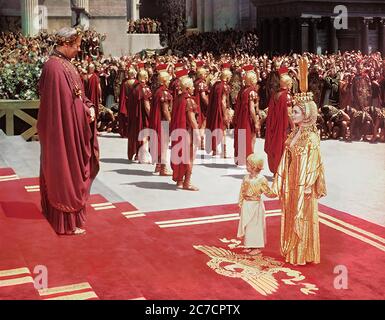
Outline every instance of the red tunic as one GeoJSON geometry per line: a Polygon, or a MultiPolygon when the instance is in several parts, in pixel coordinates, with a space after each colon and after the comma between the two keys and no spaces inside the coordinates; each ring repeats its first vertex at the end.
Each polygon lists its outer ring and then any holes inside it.
{"type": "Polygon", "coordinates": [[[119,132],[120,136],[125,138],[127,137],[128,129],[128,112],[126,102],[127,98],[128,86],[126,82],[129,79],[125,78],[122,82],[121,86],[120,86],[119,107],[118,117],[119,125],[119,132]]]}
{"type": "Polygon", "coordinates": [[[288,113],[288,94],[287,90],[282,90],[278,100],[275,100],[275,95],[271,96],[268,107],[268,114],[266,120],[266,127],[265,142],[264,149],[267,154],[268,158],[268,163],[270,171],[275,174],[284,151],[284,144],[287,137],[287,132],[289,124],[288,113]]]}
{"type": "Polygon", "coordinates": [[[90,108],[93,104],[86,98],[80,77],[74,66],[66,59],[56,56],[52,56],[44,65],[39,84],[40,98],[40,106],[37,126],[41,148],[40,186],[42,210],[56,232],[60,234],[71,234],[77,227],[81,228],[85,221],[86,203],[90,193],[91,184],[99,169],[99,149],[96,131],[96,121],[89,125],[90,108]]]}
{"type": "Polygon", "coordinates": [[[86,91],[86,95],[95,106],[98,114],[99,107],[100,95],[99,87],[100,85],[100,80],[98,75],[94,72],[89,78],[87,82],[87,85],[85,89],[86,91]]]}
{"type": "MultiPolygon", "coordinates": [[[[215,83],[211,92],[208,111],[207,116],[207,121],[206,128],[208,129],[213,133],[216,129],[225,130],[225,125],[224,120],[225,116],[223,113],[222,96],[229,93],[229,88],[227,84],[223,81],[219,81],[215,83]]],[[[212,150],[216,152],[217,145],[222,142],[218,140],[214,135],[212,138],[212,150]]]]}
{"type": "Polygon", "coordinates": [[[179,136],[177,140],[171,140],[171,167],[173,171],[173,181],[177,182],[179,181],[183,181],[186,174],[191,164],[191,159],[187,154],[183,154],[181,150],[189,150],[191,153],[191,145],[193,142],[191,128],[192,130],[191,124],[188,120],[187,113],[192,111],[197,115],[198,110],[197,109],[195,101],[188,93],[181,93],[174,102],[172,115],[172,119],[170,125],[170,131],[171,135],[177,129],[184,130],[185,133],[188,133],[188,138],[183,140],[186,144],[182,148],[178,148],[178,147],[183,139],[179,136]],[[191,110],[188,109],[188,100],[193,101],[193,106],[191,110]],[[183,159],[182,163],[177,163],[176,159],[183,159]],[[177,143],[179,145],[176,147],[177,143]]]}
{"type": "Polygon", "coordinates": [[[169,89],[173,97],[173,98],[175,102],[180,92],[180,80],[177,78],[175,78],[170,82],[169,89]]]}
{"type": "Polygon", "coordinates": [[[238,165],[245,165],[247,156],[253,152],[252,140],[252,136],[255,132],[255,127],[252,120],[250,112],[250,96],[252,93],[256,93],[256,89],[251,86],[240,89],[238,96],[237,104],[234,117],[235,118],[234,131],[234,149],[235,163],[238,165]],[[241,145],[245,147],[245,153],[246,151],[245,158],[237,159],[243,155],[239,153],[241,145]],[[245,140],[238,141],[240,133],[239,129],[240,130],[245,130],[245,140]]]}
{"type": "Polygon", "coordinates": [[[132,113],[130,113],[129,118],[130,124],[128,138],[128,159],[132,159],[135,154],[139,155],[138,154],[139,149],[143,143],[138,141],[138,137],[141,130],[149,127],[148,118],[145,108],[145,101],[151,100],[152,95],[151,91],[147,85],[142,83],[138,83],[133,89],[132,98],[132,113]]]}
{"type": "Polygon", "coordinates": [[[149,120],[149,127],[156,131],[158,140],[158,163],[161,163],[161,157],[162,137],[165,133],[162,127],[161,122],[167,120],[163,118],[162,105],[163,103],[167,103],[171,104],[173,99],[171,94],[165,86],[160,86],[156,91],[153,98],[152,103],[149,120]]]}
{"type": "MultiPolygon", "coordinates": [[[[126,103],[125,103],[127,111],[127,132],[126,134],[127,138],[130,133],[130,128],[134,122],[134,121],[130,119],[135,119],[135,115],[134,98],[134,91],[136,87],[139,83],[139,81],[135,79],[132,85],[128,85],[127,87],[126,98],[126,103]]],[[[129,82],[131,81],[133,80],[129,80],[129,82]]]]}
{"type": "Polygon", "coordinates": [[[198,79],[194,81],[194,85],[195,89],[194,92],[194,96],[196,101],[199,114],[198,117],[198,124],[200,128],[207,117],[207,111],[208,107],[205,103],[201,96],[202,92],[208,94],[209,90],[208,86],[207,85],[203,79],[198,79]]]}

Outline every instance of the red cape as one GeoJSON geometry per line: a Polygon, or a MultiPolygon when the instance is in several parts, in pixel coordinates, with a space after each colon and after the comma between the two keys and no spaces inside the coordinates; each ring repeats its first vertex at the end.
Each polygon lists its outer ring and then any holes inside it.
{"type": "Polygon", "coordinates": [[[202,101],[201,95],[201,91],[199,89],[200,82],[201,83],[205,81],[201,79],[198,79],[194,81],[194,95],[197,106],[198,113],[198,117],[197,122],[198,122],[198,126],[201,127],[204,121],[207,116],[207,108],[202,101]]]}
{"type": "MultiPolygon", "coordinates": [[[[187,118],[186,114],[187,102],[188,93],[183,93],[178,96],[173,105],[172,116],[170,127],[170,135],[174,130],[181,129],[187,130],[187,118]]],[[[185,175],[187,171],[188,165],[183,163],[179,164],[174,164],[173,159],[179,158],[183,155],[179,148],[173,148],[183,139],[179,137],[177,140],[171,140],[171,167],[173,171],[173,181],[177,182],[183,180],[185,175]]],[[[189,148],[189,146],[185,146],[185,148],[189,148]]]]}
{"type": "Polygon", "coordinates": [[[85,89],[86,91],[86,95],[95,106],[96,107],[96,111],[98,111],[100,95],[99,89],[100,81],[99,76],[95,73],[94,72],[88,80],[87,85],[85,89]]]}
{"type": "Polygon", "coordinates": [[[152,105],[149,118],[149,127],[155,131],[156,131],[158,140],[158,163],[162,162],[161,161],[161,138],[163,134],[161,123],[162,117],[162,101],[161,101],[163,94],[164,91],[168,91],[166,87],[162,85],[156,91],[153,98],[152,105]]]}
{"type": "Polygon", "coordinates": [[[127,98],[128,85],[126,84],[127,78],[124,78],[122,82],[120,87],[119,104],[119,111],[118,115],[119,127],[119,134],[123,137],[127,138],[128,124],[128,114],[126,102],[127,98]]]}
{"type": "Polygon", "coordinates": [[[236,164],[241,165],[245,165],[247,156],[251,154],[253,149],[252,142],[252,134],[255,133],[255,128],[250,114],[249,103],[249,98],[251,90],[252,91],[256,89],[250,86],[241,89],[238,95],[237,103],[235,111],[234,142],[234,152],[235,160],[236,164]],[[237,159],[238,156],[242,156],[239,153],[239,145],[238,141],[239,131],[241,129],[245,130],[245,140],[239,142],[245,146],[246,152],[244,159],[237,159]]]}
{"type": "Polygon", "coordinates": [[[40,94],[40,105],[37,126],[41,148],[41,170],[40,175],[41,181],[42,198],[48,199],[50,206],[62,212],[77,212],[84,209],[88,198],[92,181],[97,175],[99,168],[99,149],[96,131],[96,120],[90,126],[88,118],[92,104],[86,97],[80,76],[69,61],[53,56],[44,65],[39,84],[40,94]],[[82,91],[82,100],[74,95],[75,86],[82,91]]]}
{"type": "Polygon", "coordinates": [[[171,80],[169,87],[169,89],[173,97],[173,98],[175,102],[178,97],[180,88],[180,82],[178,78],[175,78],[171,80]]]}
{"type": "MultiPolygon", "coordinates": [[[[222,81],[217,81],[214,85],[210,95],[209,106],[207,116],[206,128],[212,132],[217,129],[225,130],[224,119],[222,104],[222,97],[224,93],[225,87],[225,83],[222,81]]],[[[217,141],[217,137],[212,137],[212,149],[216,150],[217,145],[222,141],[217,141]]],[[[206,150],[210,152],[211,150],[206,150]]]]}
{"type": "Polygon", "coordinates": [[[264,150],[267,154],[268,158],[268,163],[270,171],[275,174],[284,151],[284,144],[286,140],[287,136],[287,131],[289,124],[287,100],[288,102],[287,94],[288,94],[287,90],[283,90],[278,100],[275,100],[275,95],[271,96],[268,107],[268,113],[266,121],[266,129],[264,150]]]}
{"type": "Polygon", "coordinates": [[[128,145],[128,159],[131,160],[134,155],[138,153],[140,147],[143,143],[138,141],[138,137],[141,130],[149,127],[148,118],[145,110],[144,101],[149,98],[144,96],[143,90],[145,86],[143,83],[139,83],[133,88],[132,95],[132,102],[131,113],[129,110],[129,122],[128,145]]]}

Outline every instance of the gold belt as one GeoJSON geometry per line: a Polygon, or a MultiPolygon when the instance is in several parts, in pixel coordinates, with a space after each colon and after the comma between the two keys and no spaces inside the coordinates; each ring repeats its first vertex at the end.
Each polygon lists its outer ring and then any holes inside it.
{"type": "Polygon", "coordinates": [[[244,200],[249,201],[260,201],[261,198],[259,197],[246,196],[245,198],[244,196],[244,200]]]}

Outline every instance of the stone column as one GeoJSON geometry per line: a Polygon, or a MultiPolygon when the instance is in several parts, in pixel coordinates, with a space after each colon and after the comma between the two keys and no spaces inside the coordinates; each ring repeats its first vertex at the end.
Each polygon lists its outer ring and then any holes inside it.
{"type": "MultiPolygon", "coordinates": [[[[80,25],[84,27],[87,30],[89,27],[89,0],[76,0],[75,3],[77,8],[79,9],[83,9],[80,14],[80,25]]],[[[75,12],[75,17],[73,13],[73,19],[77,20],[76,19],[76,14],[75,12]]],[[[75,24],[75,21],[73,21],[73,24],[75,24]]]]}
{"type": "Polygon", "coordinates": [[[204,24],[205,20],[204,11],[204,1],[202,0],[197,0],[197,27],[200,32],[204,32],[204,24]]]}
{"type": "Polygon", "coordinates": [[[266,19],[260,19],[259,22],[260,28],[259,46],[260,53],[263,54],[267,51],[266,48],[267,37],[266,26],[266,19]]]}
{"type": "Polygon", "coordinates": [[[22,27],[22,31],[23,35],[28,36],[33,36],[37,34],[38,34],[39,30],[38,11],[38,0],[21,0],[21,9],[22,27]]]}
{"type": "Polygon", "coordinates": [[[269,46],[268,47],[268,51],[271,53],[273,53],[275,49],[275,37],[274,30],[275,20],[273,19],[269,19],[268,22],[268,42],[269,46]]]}
{"type": "Polygon", "coordinates": [[[256,28],[257,14],[257,9],[255,5],[250,0],[249,17],[249,25],[251,29],[252,29],[256,28]]]}
{"type": "Polygon", "coordinates": [[[291,19],[289,18],[284,18],[285,24],[284,23],[285,30],[283,30],[284,32],[285,41],[284,42],[284,52],[282,53],[288,53],[293,50],[293,47],[291,45],[291,34],[296,31],[294,31],[292,30],[291,19]]]}
{"type": "Polygon", "coordinates": [[[193,27],[193,22],[192,5],[192,0],[186,0],[185,3],[185,7],[186,15],[185,20],[186,18],[186,24],[187,28],[189,28],[193,27]]]}
{"type": "Polygon", "coordinates": [[[85,9],[86,12],[89,13],[89,0],[77,0],[77,7],[85,9]]]}
{"type": "MultiPolygon", "coordinates": [[[[140,18],[139,9],[139,5],[138,0],[128,0],[127,3],[127,20],[136,20],[140,18]]],[[[88,3],[88,0],[87,1],[88,3]]]]}
{"type": "Polygon", "coordinates": [[[329,23],[329,53],[336,53],[338,49],[338,40],[336,30],[334,26],[334,17],[331,17],[329,23]]]}
{"type": "Polygon", "coordinates": [[[369,20],[366,20],[364,17],[361,21],[361,52],[364,54],[368,54],[368,42],[369,24],[369,20]]]}
{"type": "Polygon", "coordinates": [[[385,56],[385,19],[382,18],[378,20],[379,38],[379,50],[383,56],[384,54],[385,56]]]}
{"type": "Polygon", "coordinates": [[[213,0],[205,0],[204,3],[204,30],[205,32],[209,32],[213,31],[214,18],[213,15],[214,12],[213,7],[213,0]]]}
{"type": "Polygon", "coordinates": [[[285,44],[287,32],[287,27],[285,22],[285,18],[281,18],[279,19],[278,20],[278,27],[279,33],[278,31],[279,39],[278,50],[281,55],[285,50],[285,44]]]}
{"type": "Polygon", "coordinates": [[[289,18],[289,32],[288,47],[289,51],[291,50],[296,53],[297,51],[298,53],[298,44],[297,37],[298,33],[297,24],[297,19],[295,18],[289,18]]]}
{"type": "Polygon", "coordinates": [[[311,20],[310,18],[309,33],[309,51],[313,53],[317,53],[317,42],[318,44],[317,37],[317,20],[312,18],[311,20]]]}
{"type": "Polygon", "coordinates": [[[89,0],[75,0],[73,4],[75,6],[73,7],[72,8],[72,25],[75,26],[79,25],[83,27],[83,28],[87,30],[90,26],[89,11],[90,13],[89,0]]]}
{"type": "Polygon", "coordinates": [[[300,51],[302,52],[309,51],[309,19],[304,18],[306,19],[300,19],[301,27],[301,49],[300,51]]]}

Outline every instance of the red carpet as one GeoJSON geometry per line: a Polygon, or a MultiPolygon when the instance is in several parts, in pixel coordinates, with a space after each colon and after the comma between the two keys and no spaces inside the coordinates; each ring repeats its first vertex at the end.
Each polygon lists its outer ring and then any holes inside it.
{"type": "Polygon", "coordinates": [[[11,179],[2,177],[15,175],[11,169],[0,169],[0,299],[46,299],[53,298],[76,299],[133,299],[137,298],[154,299],[384,299],[385,276],[383,271],[385,266],[385,249],[384,228],[324,206],[320,205],[321,264],[298,267],[283,264],[279,252],[280,217],[278,200],[265,202],[268,211],[267,226],[268,243],[261,255],[253,258],[242,254],[236,243],[227,241],[235,238],[237,227],[237,205],[223,205],[146,213],[142,213],[128,203],[111,204],[99,195],[92,195],[88,206],[87,235],[71,237],[57,236],[40,212],[38,185],[38,179],[11,179]],[[40,265],[47,266],[49,290],[37,292],[32,282],[34,268],[40,265]],[[333,283],[338,275],[333,273],[335,266],[344,265],[348,270],[347,289],[335,289],[333,283]]]}

